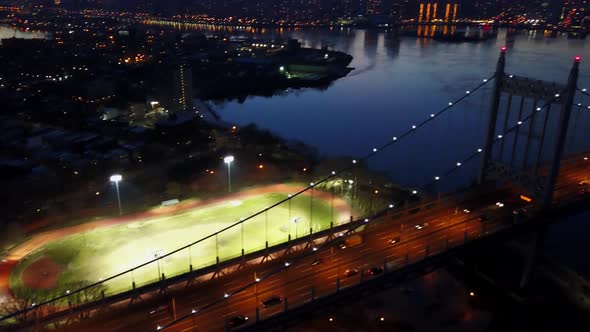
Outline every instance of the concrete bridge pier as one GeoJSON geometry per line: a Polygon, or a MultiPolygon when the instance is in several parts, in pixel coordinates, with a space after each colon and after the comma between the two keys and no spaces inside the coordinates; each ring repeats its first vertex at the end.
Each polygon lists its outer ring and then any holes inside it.
{"type": "Polygon", "coordinates": [[[564,98],[560,115],[557,136],[553,148],[551,163],[551,167],[548,176],[545,191],[542,198],[541,205],[542,209],[549,209],[552,205],[555,188],[565,147],[572,109],[577,88],[579,73],[580,58],[576,57],[569,76],[564,98]]]}
{"type": "Polygon", "coordinates": [[[541,229],[537,231],[530,235],[530,243],[528,247],[528,251],[526,254],[523,271],[521,275],[520,288],[523,289],[527,286],[533,277],[533,273],[540,258],[542,254],[544,239],[546,230],[544,226],[541,229]]]}
{"type": "Polygon", "coordinates": [[[486,181],[486,172],[488,164],[492,158],[492,149],[494,141],[494,137],[499,110],[502,90],[502,85],[506,76],[505,72],[506,60],[506,49],[503,47],[498,61],[495,74],[495,78],[491,100],[488,123],[488,127],[486,131],[485,138],[484,147],[480,163],[480,168],[477,183],[481,185],[486,181]]]}

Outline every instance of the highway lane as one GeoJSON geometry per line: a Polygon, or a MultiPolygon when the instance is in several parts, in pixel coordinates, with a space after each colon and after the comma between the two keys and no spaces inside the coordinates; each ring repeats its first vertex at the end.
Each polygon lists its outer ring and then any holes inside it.
{"type": "MultiPolygon", "coordinates": [[[[361,273],[346,279],[343,274],[346,268],[355,268],[361,271],[371,266],[383,265],[385,261],[400,264],[411,263],[426,256],[427,246],[430,255],[445,250],[447,245],[452,246],[463,243],[466,234],[468,239],[474,239],[480,236],[482,231],[491,232],[500,227],[507,227],[511,218],[502,220],[492,217],[496,213],[502,216],[511,215],[512,208],[527,205],[517,200],[502,209],[495,209],[495,201],[503,199],[513,202],[518,196],[518,192],[509,188],[500,190],[500,194],[492,193],[486,198],[473,201],[447,200],[429,210],[422,211],[412,214],[405,213],[400,219],[390,220],[401,212],[393,210],[381,218],[369,222],[369,226],[364,232],[364,242],[358,246],[341,250],[334,246],[317,251],[312,257],[260,282],[255,286],[196,316],[180,323],[167,330],[174,331],[224,331],[224,318],[242,314],[249,316],[252,321],[255,317],[255,308],[260,306],[260,300],[272,295],[277,295],[288,298],[290,307],[311,300],[312,288],[316,297],[335,291],[337,280],[340,279],[340,287],[347,287],[361,280],[361,273]],[[490,220],[484,224],[476,220],[476,216],[482,213],[490,214],[490,220]],[[401,242],[392,246],[388,241],[394,237],[400,237],[401,242]],[[310,265],[313,257],[320,258],[321,264],[314,266],[310,265]],[[473,211],[468,214],[461,212],[466,206],[473,211]],[[425,227],[421,230],[416,229],[417,223],[425,227]]],[[[204,283],[199,287],[177,298],[177,312],[181,315],[222,297],[223,291],[232,292],[254,279],[254,273],[249,270],[204,283]]],[[[101,326],[100,330],[125,331],[141,331],[152,330],[171,321],[170,315],[163,311],[148,318],[146,313],[134,314],[121,319],[115,319],[107,324],[101,326]]],[[[588,178],[588,163],[563,164],[563,166],[555,196],[557,200],[577,193],[579,180],[588,178]]],[[[258,276],[265,276],[285,262],[277,260],[258,269],[258,276]]],[[[260,311],[260,319],[278,313],[283,308],[284,303],[271,309],[260,311]]]]}
{"type": "MultiPolygon", "coordinates": [[[[332,264],[321,271],[317,271],[316,274],[303,276],[294,280],[287,281],[292,292],[280,293],[280,289],[267,285],[265,289],[259,291],[259,297],[269,296],[277,294],[289,298],[290,305],[302,303],[306,300],[311,300],[310,284],[316,287],[316,294],[322,293],[321,289],[322,287],[331,292],[335,291],[337,285],[331,280],[340,275],[341,281],[340,286],[345,287],[350,286],[360,281],[362,272],[349,278],[345,278],[342,274],[342,270],[332,264]],[[297,297],[292,294],[298,290],[301,290],[297,297]]],[[[374,249],[364,255],[355,254],[355,251],[359,253],[358,247],[352,248],[344,255],[344,251],[340,255],[345,257],[349,268],[356,268],[361,272],[371,267],[383,265],[385,260],[397,262],[399,264],[404,264],[405,260],[404,258],[407,248],[419,248],[416,253],[421,257],[410,258],[409,261],[411,263],[422,258],[425,251],[426,240],[418,237],[409,241],[406,249],[403,245],[394,246],[390,245],[385,241],[380,242],[379,249],[374,249]],[[385,253],[395,256],[395,260],[387,259],[385,253]]],[[[247,300],[243,302],[233,298],[228,304],[230,308],[229,311],[233,314],[241,313],[246,314],[253,311],[248,305],[252,302],[247,300]]],[[[207,330],[223,330],[223,324],[217,326],[212,320],[206,320],[202,323],[207,326],[207,330]]],[[[463,240],[463,234],[459,232],[447,234],[458,244],[463,240]]],[[[192,322],[185,322],[174,328],[174,330],[189,328],[192,322]]],[[[218,309],[212,312],[214,316],[223,315],[223,311],[218,309]]],[[[476,232],[477,225],[472,222],[469,228],[476,232]]],[[[446,247],[446,241],[440,241],[440,247],[446,247]]],[[[369,237],[367,242],[374,244],[373,239],[369,237]]],[[[283,277],[287,278],[286,273],[282,273],[283,277]]],[[[268,314],[263,313],[262,318],[268,314]]],[[[303,264],[310,264],[309,261],[303,264]]]]}

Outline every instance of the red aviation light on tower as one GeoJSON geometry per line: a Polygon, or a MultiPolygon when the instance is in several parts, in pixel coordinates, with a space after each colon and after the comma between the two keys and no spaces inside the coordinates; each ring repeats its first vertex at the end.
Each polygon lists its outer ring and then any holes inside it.
{"type": "Polygon", "coordinates": [[[575,62],[580,62],[581,58],[581,56],[577,56],[574,58],[575,62]]]}
{"type": "Polygon", "coordinates": [[[507,50],[507,46],[503,46],[501,49],[502,52],[506,52],[507,50]]]}

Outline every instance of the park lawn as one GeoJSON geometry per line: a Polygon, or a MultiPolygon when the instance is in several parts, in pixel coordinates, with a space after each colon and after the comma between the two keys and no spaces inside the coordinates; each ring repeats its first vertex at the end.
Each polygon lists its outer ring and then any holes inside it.
{"type": "MultiPolygon", "coordinates": [[[[129,269],[203,238],[235,223],[287,197],[287,193],[274,193],[247,197],[240,201],[232,200],[186,211],[173,215],[152,218],[130,223],[97,229],[74,235],[52,242],[27,256],[14,268],[10,278],[10,287],[18,295],[24,288],[20,276],[27,266],[40,257],[47,256],[59,263],[63,269],[56,289],[64,292],[77,282],[84,281],[92,283],[129,269]]],[[[131,273],[113,279],[105,283],[107,295],[131,289],[133,280],[138,287],[158,280],[158,276],[163,273],[168,277],[188,272],[190,264],[195,269],[215,264],[217,254],[221,261],[241,255],[242,246],[247,253],[263,249],[268,235],[269,246],[287,241],[289,232],[292,238],[304,236],[312,226],[315,231],[329,227],[332,216],[331,203],[315,198],[311,206],[311,197],[307,195],[300,195],[291,200],[290,207],[288,203],[284,203],[252,219],[221,234],[182,250],[149,265],[136,269],[131,273]]]]}

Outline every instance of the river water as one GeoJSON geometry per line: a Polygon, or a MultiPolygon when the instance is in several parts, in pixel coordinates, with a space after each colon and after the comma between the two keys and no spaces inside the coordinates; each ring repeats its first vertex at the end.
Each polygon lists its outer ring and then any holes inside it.
{"type": "MultiPolygon", "coordinates": [[[[398,37],[395,33],[353,29],[279,31],[267,31],[260,37],[269,38],[290,36],[298,39],[310,47],[326,46],[349,53],[355,57],[351,65],[355,69],[349,76],[336,81],[327,90],[307,89],[297,90],[270,98],[250,97],[244,102],[233,101],[215,106],[224,119],[239,125],[254,123],[288,138],[300,140],[317,148],[325,156],[345,155],[360,157],[370,152],[374,147],[390,140],[415,124],[437,112],[493,74],[501,47],[508,45],[507,73],[565,83],[574,57],[579,55],[590,60],[590,46],[582,40],[570,40],[566,38],[546,38],[542,33],[524,32],[508,37],[506,30],[499,32],[497,39],[479,43],[454,44],[413,37],[398,37]]],[[[478,148],[483,142],[483,130],[486,124],[491,88],[491,84],[474,94],[454,109],[371,161],[371,167],[387,172],[396,182],[411,186],[418,186],[432,179],[478,148]]],[[[584,114],[575,119],[585,124],[576,127],[576,141],[583,141],[584,132],[590,131],[590,114],[584,114]]],[[[590,68],[583,61],[579,86],[590,84],[590,68]]],[[[571,139],[575,149],[581,144],[571,139]]],[[[590,102],[588,98],[579,102],[590,102]]]]}

